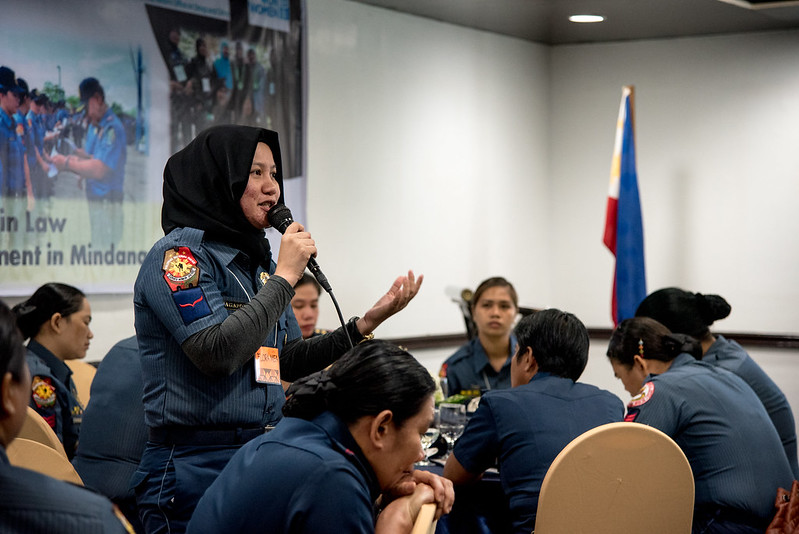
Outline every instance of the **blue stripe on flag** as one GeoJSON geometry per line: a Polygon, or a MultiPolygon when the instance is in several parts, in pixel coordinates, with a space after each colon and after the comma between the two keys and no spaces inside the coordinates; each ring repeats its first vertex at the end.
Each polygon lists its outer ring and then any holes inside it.
{"type": "Polygon", "coordinates": [[[616,254],[616,277],[615,281],[617,308],[616,324],[627,318],[634,317],[637,307],[646,295],[646,285],[643,232],[641,210],[637,180],[635,147],[629,95],[625,99],[625,118],[621,156],[620,186],[618,204],[616,254]]]}

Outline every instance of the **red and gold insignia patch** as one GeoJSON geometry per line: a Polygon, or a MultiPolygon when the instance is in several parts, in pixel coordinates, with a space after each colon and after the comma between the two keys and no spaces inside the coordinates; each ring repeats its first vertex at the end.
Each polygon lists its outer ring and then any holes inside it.
{"type": "Polygon", "coordinates": [[[651,382],[647,382],[641,389],[637,395],[631,399],[628,405],[629,408],[634,408],[642,405],[648,401],[653,396],[655,384],[651,382]]]}
{"type": "Polygon", "coordinates": [[[441,367],[439,373],[439,377],[444,378],[448,377],[447,376],[447,370],[448,366],[447,363],[444,363],[441,367]]]}
{"type": "Polygon", "coordinates": [[[16,126],[15,131],[18,136],[24,136],[24,126],[22,122],[20,122],[16,124],[16,126]]]}
{"type": "Polygon", "coordinates": [[[54,406],[56,401],[56,394],[55,389],[50,378],[43,378],[39,376],[34,376],[32,380],[32,397],[38,408],[50,408],[54,406]]]}
{"type": "Polygon", "coordinates": [[[165,280],[173,292],[187,289],[198,286],[200,270],[196,260],[188,247],[177,247],[165,251],[162,268],[165,280]]]}

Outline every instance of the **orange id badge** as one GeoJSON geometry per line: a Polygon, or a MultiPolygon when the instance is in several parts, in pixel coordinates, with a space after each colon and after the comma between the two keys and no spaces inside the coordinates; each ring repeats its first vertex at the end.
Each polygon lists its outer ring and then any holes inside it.
{"type": "Polygon", "coordinates": [[[254,361],[256,382],[263,384],[272,384],[281,385],[279,362],[279,352],[277,348],[271,347],[262,347],[255,353],[254,361]]]}

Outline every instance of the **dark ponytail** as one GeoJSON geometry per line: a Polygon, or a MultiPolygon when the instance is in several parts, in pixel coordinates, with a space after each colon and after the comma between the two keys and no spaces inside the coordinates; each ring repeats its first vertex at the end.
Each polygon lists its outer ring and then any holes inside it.
{"type": "Polygon", "coordinates": [[[81,309],[86,295],[75,287],[60,283],[51,282],[39,287],[29,299],[16,305],[12,310],[16,317],[16,321],[24,339],[32,338],[37,335],[42,325],[49,321],[55,313],[60,313],[63,317],[67,317],[81,309]]]}
{"type": "Polygon", "coordinates": [[[349,424],[364,416],[375,415],[384,410],[391,410],[396,424],[400,426],[408,419],[419,413],[425,401],[435,391],[435,384],[429,372],[406,351],[386,341],[374,340],[359,344],[344,355],[327,370],[321,371],[295,381],[287,392],[287,399],[282,412],[286,417],[296,417],[310,420],[325,411],[330,411],[349,424]]]}
{"type": "Polygon", "coordinates": [[[727,317],[731,311],[731,307],[724,298],[718,295],[704,295],[700,293],[693,293],[674,287],[670,287],[655,291],[646,297],[641,303],[636,311],[636,317],[649,317],[661,323],[674,333],[686,334],[700,340],[709,334],[709,327],[716,321],[727,317]]]}

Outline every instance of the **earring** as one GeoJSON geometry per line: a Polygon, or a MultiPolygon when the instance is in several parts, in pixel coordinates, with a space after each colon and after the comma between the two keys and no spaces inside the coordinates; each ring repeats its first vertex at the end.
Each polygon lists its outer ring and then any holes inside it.
{"type": "Polygon", "coordinates": [[[644,358],[644,354],[643,341],[642,339],[639,339],[638,344],[638,351],[641,358],[644,358]]]}

